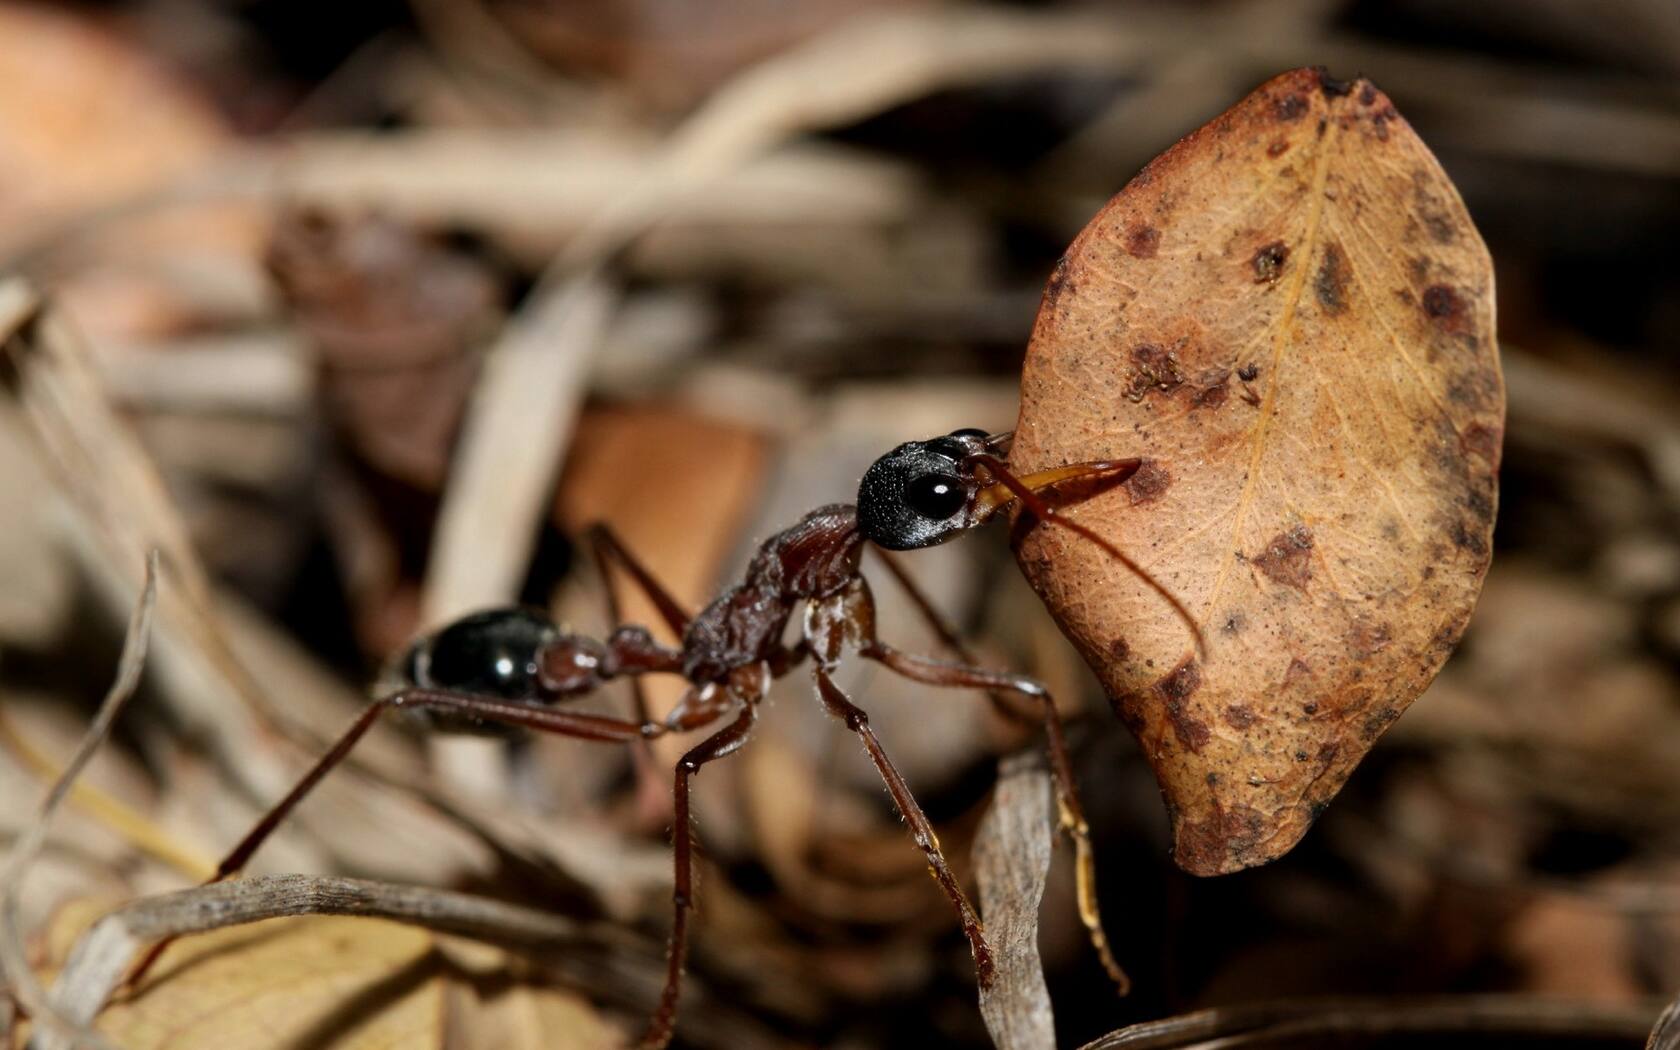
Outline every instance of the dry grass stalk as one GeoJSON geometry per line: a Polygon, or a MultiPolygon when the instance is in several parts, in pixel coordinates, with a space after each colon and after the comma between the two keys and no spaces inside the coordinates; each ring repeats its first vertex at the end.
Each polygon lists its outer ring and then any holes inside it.
{"type": "Polygon", "coordinates": [[[980,989],[980,1010],[998,1050],[1053,1050],[1056,1045],[1053,1013],[1038,947],[1038,914],[1051,859],[1054,813],[1051,801],[1051,779],[1037,750],[1006,758],[999,765],[999,781],[990,807],[979,828],[974,848],[981,913],[998,962],[993,981],[980,989]]]}
{"type": "Polygon", "coordinates": [[[0,874],[0,966],[12,994],[31,1015],[63,1035],[71,1044],[108,1050],[109,1042],[85,1028],[85,1022],[64,1017],[49,1000],[30,967],[24,947],[19,898],[22,879],[42,847],[52,817],[99,746],[139,684],[149,641],[157,591],[159,556],[155,550],[146,557],[145,581],[131,615],[116,675],[76,753],[44,797],[29,827],[17,838],[0,874]]]}

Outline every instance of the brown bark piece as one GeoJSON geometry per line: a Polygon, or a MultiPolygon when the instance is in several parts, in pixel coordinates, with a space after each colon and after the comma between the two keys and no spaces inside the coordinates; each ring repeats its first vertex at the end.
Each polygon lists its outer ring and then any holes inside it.
{"type": "Polygon", "coordinates": [[[1489,564],[1505,394],[1496,351],[1492,262],[1452,183],[1388,99],[1367,81],[1340,82],[1312,69],[1280,75],[1150,163],[1083,231],[1057,266],[1043,299],[1023,371],[1021,412],[1010,464],[1023,472],[1084,460],[1147,456],[1168,482],[1143,501],[1121,487],[1069,506],[1068,513],[1115,542],[1186,603],[1205,633],[1206,656],[1196,654],[1184,622],[1120,564],[1067,530],[1037,527],[1017,547],[1023,571],[1094,668],[1155,769],[1169,810],[1178,865],[1197,875],[1229,872],[1268,861],[1292,848],[1381,733],[1429,683],[1461,635],[1489,564]]]}

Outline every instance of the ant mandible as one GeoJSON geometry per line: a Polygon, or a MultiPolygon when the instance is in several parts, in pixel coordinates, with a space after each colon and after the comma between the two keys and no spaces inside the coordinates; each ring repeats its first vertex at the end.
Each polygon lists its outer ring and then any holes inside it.
{"type": "MultiPolygon", "coordinates": [[[[1079,915],[1106,969],[1123,990],[1127,981],[1107,946],[1097,905],[1090,834],[1076,792],[1060,717],[1047,688],[1029,677],[900,652],[876,636],[873,597],[859,566],[866,544],[897,552],[936,545],[989,520],[1013,502],[1038,521],[1070,528],[1118,558],[1168,602],[1201,647],[1200,631],[1180,601],[1110,543],[1085,526],[1057,513],[1039,494],[1072,479],[1126,480],[1142,465],[1138,459],[1086,462],[1017,477],[1003,463],[1010,437],[971,429],[901,445],[876,461],[862,477],[856,505],[825,505],[762,543],[741,581],[691,618],[607,528],[591,532],[602,570],[615,560],[646,594],[681,643],[678,649],[660,645],[644,626],[619,625],[604,641],[566,632],[530,609],[498,609],[469,615],[414,643],[400,663],[401,688],[374,701],[298,783],[221,862],[212,883],[236,875],[288,814],[387,710],[425,711],[438,729],[466,732],[507,725],[602,742],[630,742],[694,730],[734,717],[683,755],[675,767],[673,841],[675,868],[674,909],[663,992],[640,1045],[663,1048],[673,1036],[693,903],[693,832],[690,815],[690,781],[704,765],[737,751],[751,734],[771,682],[809,660],[818,697],[826,709],[861,739],[937,881],[958,912],[983,986],[992,978],[993,958],[981,922],[946,861],[933,828],[870,726],[867,714],[833,682],[841,656],[848,650],[919,683],[1013,694],[1036,704],[1043,718],[1062,831],[1075,843],[1079,915]],[[589,694],[609,680],[657,673],[680,674],[690,687],[667,718],[631,720],[570,711],[551,706],[589,694]],[[785,644],[784,629],[801,602],[805,608],[800,640],[785,644]]],[[[887,563],[949,644],[954,637],[891,560],[887,563]]],[[[155,946],[130,979],[135,984],[168,942],[155,946]]]]}

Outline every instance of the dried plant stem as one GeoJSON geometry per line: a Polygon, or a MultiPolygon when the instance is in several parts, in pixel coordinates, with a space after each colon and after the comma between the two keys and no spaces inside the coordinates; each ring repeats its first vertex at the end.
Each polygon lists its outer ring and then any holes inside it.
{"type": "MultiPolygon", "coordinates": [[[[554,914],[464,894],[340,877],[281,875],[238,880],[145,898],[105,916],[80,938],[54,987],[50,1002],[66,1018],[85,1026],[98,1014],[141,949],[159,939],[283,917],[310,915],[344,915],[384,918],[510,947],[534,950],[568,949],[580,979],[598,973],[602,983],[638,983],[606,958],[614,953],[629,955],[650,974],[657,965],[657,951],[609,928],[582,924],[554,914]]],[[[45,1036],[34,1043],[34,1050],[63,1050],[64,1042],[45,1036]]],[[[643,989],[650,999],[654,993],[651,986],[643,989]]]]}
{"type": "Polygon", "coordinates": [[[1424,997],[1420,998],[1333,998],[1277,1001],[1213,1009],[1128,1026],[1086,1044],[1081,1050],[1178,1050],[1296,1045],[1335,1035],[1348,1040],[1363,1035],[1461,1036],[1473,1033],[1486,1037],[1569,1036],[1635,1040],[1647,1033],[1655,1007],[1634,1005],[1611,1006],[1518,995],[1424,997]]]}
{"type": "Polygon", "coordinates": [[[21,927],[19,899],[23,877],[42,847],[52,816],[69,792],[138,685],[147,650],[156,597],[159,556],[154,549],[147,558],[144,586],[130,618],[115,678],[86,734],[69,762],[42,801],[33,820],[16,841],[0,873],[0,968],[6,976],[12,993],[37,1022],[64,1033],[73,1044],[107,1050],[111,1044],[82,1024],[62,1016],[53,1008],[28,964],[21,927]]]}
{"type": "Polygon", "coordinates": [[[1668,1005],[1656,1022],[1649,1036],[1645,1050],[1680,1050],[1680,999],[1676,999],[1668,1005]]]}
{"type": "Polygon", "coordinates": [[[974,849],[981,913],[997,959],[993,982],[980,988],[980,1009],[990,1034],[999,1050],[1055,1050],[1054,1018],[1037,943],[1039,909],[1051,860],[1054,817],[1051,801],[1051,779],[1040,754],[1031,750],[1000,761],[999,780],[990,806],[979,827],[974,849]]]}

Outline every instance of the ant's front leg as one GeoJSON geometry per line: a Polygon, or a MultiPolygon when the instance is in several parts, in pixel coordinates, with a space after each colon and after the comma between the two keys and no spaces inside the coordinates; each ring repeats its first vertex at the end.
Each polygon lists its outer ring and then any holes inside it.
{"type": "MultiPolygon", "coordinates": [[[[477,695],[410,687],[371,702],[345,732],[279,803],[269,810],[223,860],[206,884],[218,883],[238,873],[291,812],[332,769],[342,762],[383,712],[399,709],[430,710],[600,742],[627,742],[664,734],[666,727],[654,722],[636,722],[495,699],[477,695]]],[[[132,972],[126,983],[134,988],[174,938],[168,938],[153,947],[132,972]]]]}
{"type": "Polygon", "coordinates": [[[1130,990],[1130,979],[1113,956],[1104,931],[1097,898],[1095,863],[1089,828],[1079,801],[1060,714],[1046,687],[1030,677],[939,661],[902,652],[871,636],[860,649],[860,654],[911,680],[935,686],[1007,691],[1034,701],[1042,710],[1053,777],[1056,784],[1061,828],[1075,844],[1077,894],[1080,918],[1105,969],[1123,996],[1130,990]]]}

